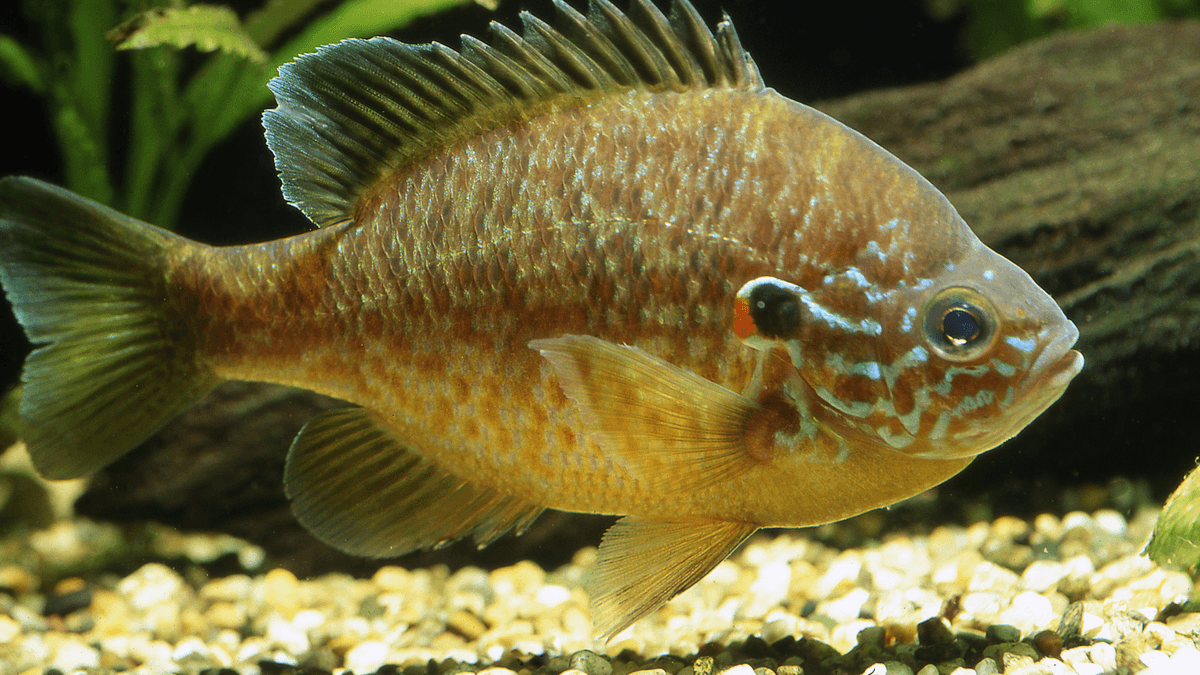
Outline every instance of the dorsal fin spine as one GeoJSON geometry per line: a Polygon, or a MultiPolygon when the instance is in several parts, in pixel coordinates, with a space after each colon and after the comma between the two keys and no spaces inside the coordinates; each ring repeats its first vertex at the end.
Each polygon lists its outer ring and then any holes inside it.
{"type": "Polygon", "coordinates": [[[557,93],[565,93],[574,89],[573,83],[547,56],[537,50],[531,43],[502,24],[492,22],[491,29],[493,40],[492,47],[502,51],[527,72],[538,82],[541,88],[538,93],[542,98],[557,93]]]}
{"type": "Polygon", "coordinates": [[[490,74],[506,91],[508,96],[526,100],[537,99],[540,87],[538,82],[527,73],[523,71],[506,54],[491,48],[485,43],[471,36],[463,36],[463,55],[490,74]]]}
{"type": "Polygon", "coordinates": [[[608,77],[614,86],[634,86],[637,82],[636,73],[611,42],[581,13],[561,0],[555,0],[557,14],[556,21],[556,30],[591,57],[608,77]]]}
{"type": "Polygon", "coordinates": [[[728,86],[729,80],[717,54],[716,45],[711,33],[705,25],[702,18],[690,3],[673,2],[669,21],[683,43],[697,58],[705,73],[706,81],[714,86],[728,86]]]}
{"type": "Polygon", "coordinates": [[[668,18],[649,0],[633,0],[629,13],[620,12],[609,0],[591,0],[587,16],[559,1],[556,27],[523,13],[523,36],[494,23],[491,46],[465,35],[459,53],[440,45],[409,46],[387,38],[354,39],[322,48],[283,66],[270,85],[279,105],[263,114],[268,144],[275,156],[285,198],[320,227],[352,219],[359,201],[386,178],[435,149],[491,126],[583,98],[628,89],[675,91],[708,87],[756,90],[763,86],[756,67],[745,53],[727,16],[713,35],[687,0],[673,0],[668,18]]]}
{"type": "Polygon", "coordinates": [[[590,4],[589,19],[602,26],[606,26],[609,37],[615,41],[619,41],[618,48],[622,47],[642,82],[668,88],[673,88],[665,75],[671,70],[669,64],[653,45],[629,19],[608,0],[592,0],[590,4]]]}
{"type": "Polygon", "coordinates": [[[633,0],[630,7],[629,17],[646,35],[658,50],[659,49],[670,64],[670,71],[675,74],[678,87],[683,88],[699,87],[705,85],[704,74],[698,63],[683,47],[675,36],[669,21],[656,7],[645,0],[633,0]]]}
{"type": "Polygon", "coordinates": [[[723,19],[718,25],[716,39],[720,47],[726,56],[726,60],[734,69],[733,85],[744,88],[760,88],[764,87],[761,75],[756,65],[744,49],[737,34],[731,19],[728,14],[724,14],[723,19]]]}
{"type": "Polygon", "coordinates": [[[606,77],[602,69],[587,53],[567,39],[562,33],[556,31],[543,21],[528,12],[522,12],[520,16],[525,32],[525,39],[541,52],[553,55],[553,60],[575,84],[589,90],[599,90],[611,85],[612,81],[606,77]]]}

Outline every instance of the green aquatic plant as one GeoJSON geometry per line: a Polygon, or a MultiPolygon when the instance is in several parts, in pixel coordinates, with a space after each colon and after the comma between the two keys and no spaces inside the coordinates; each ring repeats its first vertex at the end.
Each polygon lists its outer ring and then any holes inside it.
{"type": "Polygon", "coordinates": [[[0,33],[0,76],[43,97],[63,158],[65,187],[168,229],[175,224],[187,187],[202,159],[215,144],[268,105],[272,97],[265,85],[279,66],[300,54],[349,37],[372,36],[408,23],[412,19],[472,0],[342,0],[330,9],[328,0],[271,0],[241,19],[227,6],[170,0],[26,0],[23,11],[40,30],[40,45],[22,43],[12,36],[0,33]],[[119,151],[110,146],[114,121],[125,126],[127,146],[119,151]],[[117,69],[129,68],[128,94],[114,91],[117,69]],[[193,47],[207,53],[198,61],[183,50],[193,47]]]}
{"type": "Polygon", "coordinates": [[[1145,552],[1157,564],[1185,568],[1193,568],[1200,564],[1200,467],[1190,472],[1183,482],[1168,499],[1157,522],[1151,539],[1145,552]]]}
{"type": "Polygon", "coordinates": [[[963,12],[968,18],[963,40],[977,58],[985,58],[1020,43],[1041,37],[1060,29],[1103,25],[1111,23],[1139,23],[1186,17],[1200,18],[1200,0],[926,0],[926,5],[931,15],[943,19],[963,12]]]}
{"type": "MultiPolygon", "coordinates": [[[[343,0],[330,8],[328,0],[271,0],[241,19],[227,6],[166,0],[26,0],[23,10],[40,32],[38,44],[23,43],[11,35],[0,33],[0,78],[33,91],[43,99],[60,149],[65,184],[69,189],[160,226],[173,229],[189,184],[204,156],[239,125],[262,111],[273,99],[266,85],[279,66],[298,55],[346,38],[371,36],[402,26],[412,19],[473,0],[343,0]],[[128,68],[128,91],[117,91],[117,70],[128,68]],[[128,139],[123,149],[112,148],[111,138],[128,139]],[[199,59],[183,50],[191,48],[204,52],[199,59]],[[113,134],[114,124],[122,125],[124,133],[113,134]]],[[[0,450],[6,449],[20,432],[16,413],[19,387],[1,398],[0,409],[0,450]]],[[[474,0],[493,9],[494,2],[474,0]]]]}

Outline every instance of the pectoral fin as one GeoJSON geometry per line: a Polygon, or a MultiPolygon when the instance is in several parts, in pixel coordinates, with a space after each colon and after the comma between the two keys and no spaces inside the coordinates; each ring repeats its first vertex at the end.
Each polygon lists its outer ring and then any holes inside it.
{"type": "Polygon", "coordinates": [[[659,520],[630,516],[617,521],[605,534],[599,547],[596,565],[588,582],[593,626],[606,638],[612,637],[702,579],[758,528],[754,524],[706,520],[659,520]]]}
{"type": "Polygon", "coordinates": [[[304,427],[290,448],[285,471],[285,486],[297,519],[318,538],[345,552],[368,557],[398,556],[419,549],[441,546],[472,534],[481,548],[512,529],[521,534],[544,509],[538,506],[465,480],[401,442],[371,411],[361,408],[344,408],[324,412],[304,427]]]}
{"type": "Polygon", "coordinates": [[[634,475],[652,486],[669,483],[676,489],[699,489],[732,479],[763,458],[747,447],[747,428],[763,410],[756,402],[634,347],[617,345],[594,337],[569,335],[558,338],[537,340],[530,342],[551,364],[566,395],[577,405],[585,427],[605,450],[621,458],[621,464],[634,475]]]}

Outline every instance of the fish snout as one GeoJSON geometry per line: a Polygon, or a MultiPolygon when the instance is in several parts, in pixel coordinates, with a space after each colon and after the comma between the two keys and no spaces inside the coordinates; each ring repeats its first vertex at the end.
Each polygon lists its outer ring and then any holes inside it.
{"type": "Polygon", "coordinates": [[[1084,364],[1084,358],[1081,353],[1073,348],[1079,336],[1079,331],[1075,324],[1064,317],[1063,321],[1050,322],[1039,331],[1037,340],[1043,346],[1037,355],[1029,370],[1027,381],[1031,384],[1038,383],[1052,390],[1061,390],[1079,373],[1084,364]]]}

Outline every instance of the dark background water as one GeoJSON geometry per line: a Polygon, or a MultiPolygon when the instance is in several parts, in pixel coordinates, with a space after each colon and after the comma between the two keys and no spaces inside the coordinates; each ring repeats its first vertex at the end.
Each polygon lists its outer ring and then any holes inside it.
{"type": "MultiPolygon", "coordinates": [[[[695,4],[711,26],[720,20],[722,9],[732,17],[744,46],[755,58],[766,82],[787,96],[808,103],[866,90],[943,79],[974,64],[972,31],[984,30],[966,8],[942,18],[931,16],[923,0],[863,0],[840,2],[809,2],[794,0],[696,0],[695,4]]],[[[985,455],[956,484],[967,488],[1007,481],[1015,501],[1023,500],[1050,484],[1101,483],[1116,475],[1153,478],[1160,498],[1181,476],[1196,448],[1170,446],[1189,437],[1170,427],[1196,405],[1186,393],[1145,392],[1155,395],[1156,409],[1106,407],[1096,413],[1105,425],[1102,446],[1062,445],[1060,440],[1019,443],[985,455]],[[1168,463],[1154,458],[1170,456],[1168,463]]],[[[259,123],[252,119],[214,149],[197,171],[185,202],[178,231],[209,243],[239,243],[271,239],[305,230],[308,222],[282,200],[271,156],[264,143],[259,123]]],[[[19,173],[61,183],[62,170],[46,112],[39,99],[26,91],[3,85],[10,148],[0,155],[0,175],[19,173]]],[[[525,8],[544,18],[554,15],[550,0],[503,1],[497,13],[472,5],[417,21],[392,35],[408,42],[438,41],[456,48],[462,31],[483,37],[492,18],[512,27],[519,26],[518,12],[525,8]]],[[[6,303],[0,303],[0,391],[15,384],[28,346],[6,303]]],[[[7,33],[31,37],[16,3],[5,3],[0,9],[0,27],[7,33]]],[[[1053,410],[1021,436],[1034,436],[1058,423],[1053,410]]],[[[119,123],[114,125],[114,147],[121,147],[119,123]]],[[[257,6],[259,2],[237,2],[242,11],[257,6]]],[[[1089,402],[1076,400],[1075,411],[1089,402]]]]}

